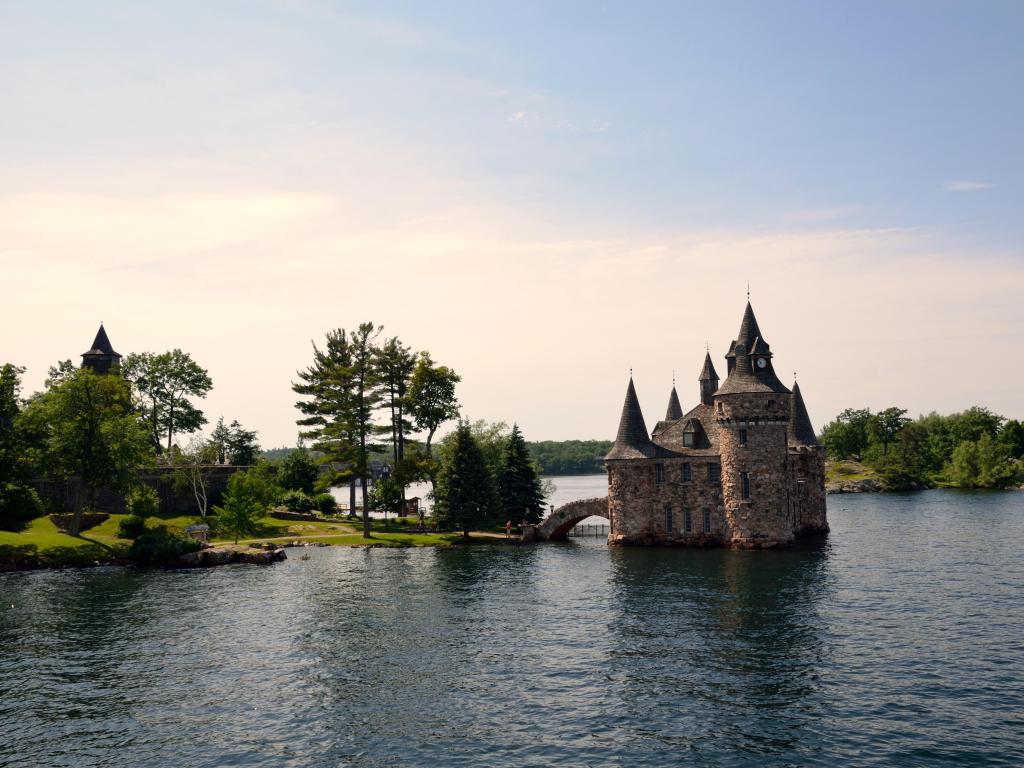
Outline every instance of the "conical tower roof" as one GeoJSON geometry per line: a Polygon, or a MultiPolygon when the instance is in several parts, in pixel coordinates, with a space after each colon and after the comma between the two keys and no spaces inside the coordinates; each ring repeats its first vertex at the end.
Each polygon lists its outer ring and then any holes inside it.
{"type": "Polygon", "coordinates": [[[798,385],[795,381],[792,390],[792,402],[791,415],[788,430],[788,442],[791,444],[813,446],[819,445],[798,385]]]}
{"type": "Polygon", "coordinates": [[[706,356],[704,362],[698,381],[718,381],[719,377],[713,365],[709,352],[706,352],[706,356]]]}
{"type": "Polygon", "coordinates": [[[673,385],[671,392],[665,419],[667,421],[673,421],[681,418],[683,414],[679,398],[675,386],[673,385]]]}
{"type": "Polygon", "coordinates": [[[118,355],[113,349],[102,322],[90,349],[85,354],[93,354],[118,355]]]}
{"type": "Polygon", "coordinates": [[[650,439],[639,404],[632,377],[630,377],[615,443],[611,451],[606,455],[605,459],[619,459],[650,458],[656,454],[656,447],[650,439]]]}
{"type": "Polygon", "coordinates": [[[726,358],[735,357],[735,347],[741,343],[749,353],[754,352],[756,347],[757,352],[766,353],[770,351],[768,343],[764,339],[759,327],[750,302],[748,299],[737,337],[732,344],[726,358]]]}

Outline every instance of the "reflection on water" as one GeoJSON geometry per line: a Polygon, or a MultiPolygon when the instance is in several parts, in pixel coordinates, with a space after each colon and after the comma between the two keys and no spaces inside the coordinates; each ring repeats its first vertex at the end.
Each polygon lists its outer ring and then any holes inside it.
{"type": "Polygon", "coordinates": [[[819,546],[784,552],[608,548],[594,539],[531,547],[477,546],[452,550],[318,550],[270,568],[233,566],[205,571],[141,573],[116,568],[0,575],[0,766],[373,766],[960,765],[1017,765],[1024,761],[1021,744],[1024,678],[1024,566],[1019,495],[935,494],[840,499],[829,508],[833,534],[819,546]]]}

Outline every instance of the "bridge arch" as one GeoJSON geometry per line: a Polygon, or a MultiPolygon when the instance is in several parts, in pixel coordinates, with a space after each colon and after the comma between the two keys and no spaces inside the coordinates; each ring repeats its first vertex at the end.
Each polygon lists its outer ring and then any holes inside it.
{"type": "Polygon", "coordinates": [[[563,540],[567,538],[569,532],[578,522],[595,515],[609,520],[608,499],[604,497],[572,501],[556,509],[535,528],[535,538],[539,540],[563,540]]]}

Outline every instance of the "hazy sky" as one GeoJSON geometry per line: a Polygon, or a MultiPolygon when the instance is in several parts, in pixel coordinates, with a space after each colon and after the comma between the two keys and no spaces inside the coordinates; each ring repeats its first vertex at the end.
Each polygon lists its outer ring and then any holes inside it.
{"type": "Polygon", "coordinates": [[[528,439],[613,438],[631,366],[649,428],[665,412],[674,368],[685,408],[696,402],[705,341],[718,367],[740,323],[748,279],[755,309],[784,382],[796,370],[816,428],[848,405],[950,412],[978,403],[1021,419],[1024,159],[1024,5],[1018,2],[697,3],[479,2],[16,2],[0,1],[0,360],[27,366],[27,390],[40,389],[49,364],[85,352],[101,319],[120,353],[181,347],[209,370],[216,386],[202,408],[259,430],[265,447],[295,442],[292,382],[325,330],[371,320],[459,371],[465,416],[519,422],[528,439]]]}

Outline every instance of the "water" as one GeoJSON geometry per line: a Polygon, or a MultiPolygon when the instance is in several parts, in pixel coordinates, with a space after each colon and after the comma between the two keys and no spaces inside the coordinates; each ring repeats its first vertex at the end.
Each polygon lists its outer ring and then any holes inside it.
{"type": "Polygon", "coordinates": [[[832,533],[824,546],[784,552],[610,549],[592,540],[524,547],[482,546],[452,550],[315,549],[272,567],[233,566],[203,571],[141,573],[119,568],[0,575],[0,766],[482,766],[855,765],[860,766],[1021,765],[1024,761],[1024,531],[1024,494],[934,491],[913,495],[830,497],[832,533]]]}

